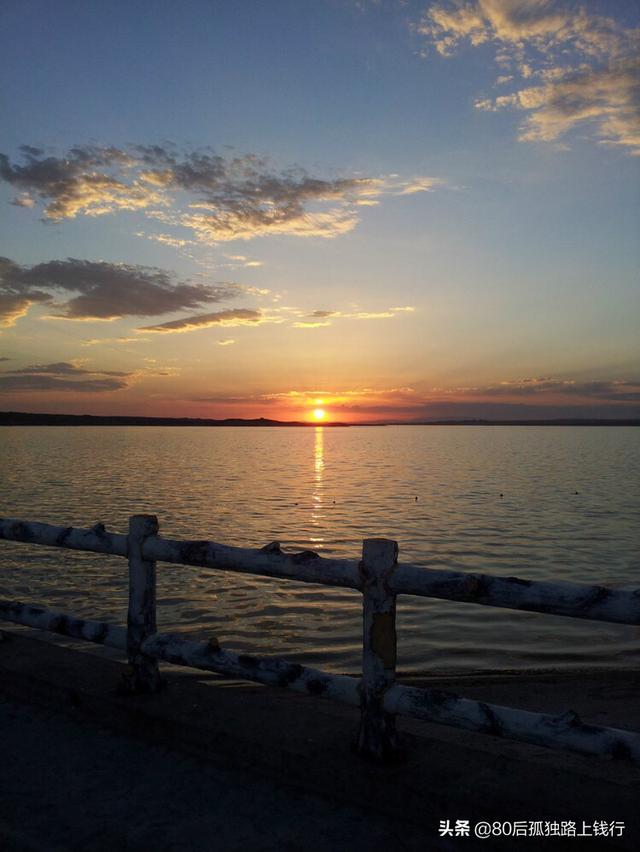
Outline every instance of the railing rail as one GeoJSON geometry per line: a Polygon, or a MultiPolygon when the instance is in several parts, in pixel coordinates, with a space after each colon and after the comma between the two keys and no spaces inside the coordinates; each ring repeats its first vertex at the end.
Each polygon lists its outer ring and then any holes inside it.
{"type": "MultiPolygon", "coordinates": [[[[635,625],[640,625],[640,589],[629,590],[564,582],[540,581],[478,573],[437,569],[403,563],[396,566],[388,585],[395,594],[406,594],[577,618],[635,625]]],[[[312,551],[290,554],[282,551],[278,542],[273,542],[260,549],[241,548],[202,540],[175,540],[153,535],[145,538],[142,555],[149,560],[319,584],[362,590],[360,563],[354,560],[325,558],[312,551]]],[[[5,540],[127,557],[127,535],[108,532],[102,524],[87,528],[67,527],[0,517],[0,538],[5,540]]]]}
{"type": "Polygon", "coordinates": [[[622,759],[640,766],[640,733],[584,724],[572,711],[558,717],[480,702],[439,690],[408,687],[395,683],[396,661],[395,604],[400,593],[617,623],[640,624],[640,590],[623,590],[566,583],[530,581],[517,578],[431,569],[397,562],[398,543],[382,539],[364,540],[362,561],[328,559],[310,551],[294,554],[284,553],[276,541],[259,550],[227,546],[209,541],[183,541],[160,538],[156,516],[140,515],[131,517],[128,535],[107,532],[102,524],[84,529],[0,517],[0,539],[114,555],[129,558],[129,603],[126,628],[105,622],[93,621],[14,601],[0,601],[0,619],[126,650],[131,668],[126,687],[130,692],[155,692],[161,687],[158,660],[219,672],[236,677],[289,688],[361,706],[361,721],[357,744],[360,754],[380,760],[390,760],[396,752],[395,718],[398,714],[555,748],[622,759]],[[239,655],[220,647],[216,640],[196,642],[156,631],[156,561],[175,563],[355,589],[363,595],[363,672],[361,678],[336,675],[278,659],[239,655]]]}

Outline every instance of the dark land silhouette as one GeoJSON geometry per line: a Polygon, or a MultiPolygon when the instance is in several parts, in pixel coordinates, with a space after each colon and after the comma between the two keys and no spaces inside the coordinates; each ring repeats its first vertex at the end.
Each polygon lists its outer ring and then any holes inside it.
{"type": "Polygon", "coordinates": [[[243,427],[312,427],[321,426],[332,427],[396,425],[409,426],[421,425],[492,426],[640,426],[639,418],[619,419],[576,418],[550,419],[515,419],[511,420],[467,419],[404,421],[395,420],[354,423],[335,421],[310,422],[304,421],[284,421],[260,417],[252,419],[236,418],[217,419],[199,418],[182,418],[135,416],[81,415],[18,412],[6,411],[0,413],[0,426],[134,426],[243,427]]]}

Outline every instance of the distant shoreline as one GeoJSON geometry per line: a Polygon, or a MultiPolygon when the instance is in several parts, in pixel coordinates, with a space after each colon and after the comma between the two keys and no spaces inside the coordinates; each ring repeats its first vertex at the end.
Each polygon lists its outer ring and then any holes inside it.
{"type": "Polygon", "coordinates": [[[628,426],[640,426],[640,418],[620,419],[574,418],[552,419],[519,419],[509,420],[457,419],[425,421],[386,421],[362,423],[326,422],[319,423],[299,421],[282,421],[264,418],[249,419],[237,418],[217,419],[130,416],[80,415],[16,412],[0,412],[0,426],[161,426],[184,427],[314,427],[389,426],[628,426]]]}

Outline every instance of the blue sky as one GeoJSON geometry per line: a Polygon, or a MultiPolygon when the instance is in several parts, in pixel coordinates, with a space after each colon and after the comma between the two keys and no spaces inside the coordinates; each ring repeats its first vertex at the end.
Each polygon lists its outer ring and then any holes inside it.
{"type": "Polygon", "coordinates": [[[0,210],[4,266],[0,266],[0,405],[3,409],[228,416],[306,417],[321,398],[328,414],[345,420],[466,416],[638,416],[640,412],[638,245],[640,139],[638,61],[640,14],[634,2],[573,3],[550,0],[481,0],[429,2],[314,0],[306,2],[50,3],[20,1],[3,4],[0,33],[2,104],[0,210]]]}

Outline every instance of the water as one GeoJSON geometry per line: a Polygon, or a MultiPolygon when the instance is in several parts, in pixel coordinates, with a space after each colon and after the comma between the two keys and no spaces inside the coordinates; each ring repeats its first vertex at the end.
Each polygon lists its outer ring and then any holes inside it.
{"type": "MultiPolygon", "coordinates": [[[[640,431],[631,428],[495,427],[212,428],[18,428],[0,428],[0,515],[87,527],[100,520],[111,530],[126,532],[128,515],[150,511],[158,516],[162,534],[252,547],[278,539],[284,548],[312,549],[328,556],[359,558],[362,538],[378,535],[398,539],[401,559],[435,567],[632,588],[639,587],[640,431]]],[[[360,647],[360,596],[355,592],[170,565],[158,566],[158,626],[205,638],[213,634],[233,649],[280,656],[337,671],[358,671],[360,647]]],[[[447,671],[580,666],[637,667],[640,660],[640,629],[442,601],[402,597],[398,598],[399,667],[406,671],[447,671]]],[[[126,621],[126,560],[0,541],[0,595],[88,616],[126,621]]]]}

